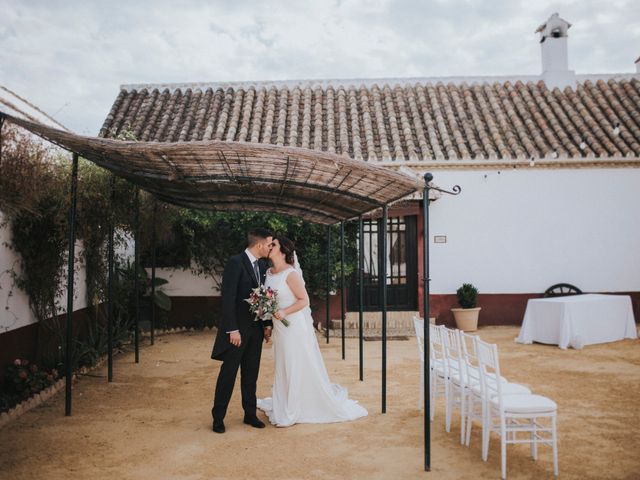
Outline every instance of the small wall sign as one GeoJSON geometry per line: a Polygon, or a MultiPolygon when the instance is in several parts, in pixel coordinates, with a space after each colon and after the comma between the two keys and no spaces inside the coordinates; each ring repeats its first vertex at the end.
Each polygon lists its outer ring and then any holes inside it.
{"type": "Polygon", "coordinates": [[[446,235],[435,235],[434,238],[434,243],[443,243],[441,244],[447,243],[447,239],[446,235]]]}

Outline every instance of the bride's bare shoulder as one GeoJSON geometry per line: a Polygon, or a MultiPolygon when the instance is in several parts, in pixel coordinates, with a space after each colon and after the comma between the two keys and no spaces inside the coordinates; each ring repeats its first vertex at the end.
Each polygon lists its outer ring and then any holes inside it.
{"type": "Polygon", "coordinates": [[[287,274],[287,281],[293,280],[294,281],[298,281],[302,278],[299,273],[294,267],[288,269],[287,274]]]}

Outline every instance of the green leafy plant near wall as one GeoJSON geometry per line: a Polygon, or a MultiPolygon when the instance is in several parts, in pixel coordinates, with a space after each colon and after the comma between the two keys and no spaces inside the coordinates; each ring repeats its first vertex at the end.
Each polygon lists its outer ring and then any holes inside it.
{"type": "Polygon", "coordinates": [[[7,411],[15,405],[25,400],[44,389],[54,384],[58,377],[58,371],[54,369],[50,371],[41,370],[36,364],[30,362],[26,359],[17,359],[5,368],[5,379],[3,391],[0,394],[0,412],[7,411]]]}
{"type": "MultiPolygon", "coordinates": [[[[307,288],[311,296],[323,295],[326,290],[326,239],[327,227],[304,221],[298,218],[275,214],[246,212],[214,212],[180,209],[172,219],[173,223],[172,235],[168,240],[174,242],[174,248],[168,248],[174,252],[182,249],[186,250],[184,256],[193,260],[193,269],[195,273],[208,275],[219,289],[221,275],[227,260],[233,255],[242,251],[246,245],[246,234],[249,230],[258,226],[269,228],[275,233],[284,235],[294,241],[301,265],[303,269],[307,288]]],[[[347,224],[346,233],[346,252],[345,273],[347,277],[352,274],[357,265],[356,254],[356,224],[347,224]]],[[[332,227],[332,262],[330,268],[333,289],[337,288],[340,275],[340,240],[338,227],[332,227]]]]}

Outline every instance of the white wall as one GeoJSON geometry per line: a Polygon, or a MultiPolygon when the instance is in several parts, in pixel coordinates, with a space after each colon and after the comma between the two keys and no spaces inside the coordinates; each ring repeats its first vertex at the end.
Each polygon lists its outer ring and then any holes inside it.
{"type": "MultiPolygon", "coordinates": [[[[170,282],[161,287],[162,291],[168,295],[177,297],[182,296],[219,296],[220,292],[215,281],[211,277],[200,276],[195,274],[189,269],[185,270],[169,268],[156,268],[156,276],[164,279],[170,282]]],[[[149,279],[151,276],[151,269],[146,268],[149,279]]]]}
{"type": "MultiPolygon", "coordinates": [[[[37,321],[29,305],[28,296],[21,290],[13,284],[12,275],[8,272],[13,269],[19,270],[20,262],[17,253],[9,248],[4,244],[11,244],[11,232],[8,224],[4,228],[0,228],[0,334],[35,323],[37,321]]],[[[220,294],[213,279],[193,274],[190,270],[164,269],[158,268],[157,276],[167,279],[170,283],[162,287],[163,291],[171,296],[211,296],[220,294]]],[[[77,241],[75,250],[74,307],[74,311],[86,308],[86,272],[80,261],[82,250],[82,243],[77,241]]],[[[133,257],[133,240],[125,236],[125,243],[117,245],[116,254],[120,257],[133,257]]],[[[67,293],[65,280],[63,291],[57,299],[59,307],[58,314],[66,312],[66,297],[67,293]]],[[[0,224],[4,219],[2,212],[0,212],[0,224]]],[[[66,263],[65,265],[65,279],[66,277],[66,263]]]]}
{"type": "Polygon", "coordinates": [[[534,168],[473,171],[434,170],[434,183],[446,189],[458,183],[463,191],[458,197],[444,195],[430,205],[430,253],[431,292],[436,294],[453,293],[464,282],[471,282],[483,293],[527,293],[542,292],[554,283],[568,282],[586,291],[640,291],[640,169],[538,169],[534,168]],[[433,235],[447,235],[447,244],[433,244],[433,235]]]}
{"type": "MultiPolygon", "coordinates": [[[[11,232],[8,224],[4,228],[0,228],[0,334],[35,323],[36,319],[29,306],[28,296],[21,290],[13,284],[13,280],[9,271],[13,269],[19,270],[19,256],[4,244],[11,244],[11,232]]],[[[81,309],[86,307],[86,292],[85,269],[80,267],[81,243],[77,241],[75,249],[76,264],[74,283],[74,311],[81,309]]],[[[67,291],[65,280],[63,292],[57,299],[60,314],[66,311],[66,299],[67,291]]],[[[0,223],[4,222],[5,216],[0,211],[0,223]]]]}

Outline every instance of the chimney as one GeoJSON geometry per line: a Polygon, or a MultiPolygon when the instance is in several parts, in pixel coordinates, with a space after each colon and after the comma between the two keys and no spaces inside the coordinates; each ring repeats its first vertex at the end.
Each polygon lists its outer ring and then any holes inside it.
{"type": "Polygon", "coordinates": [[[571,87],[576,87],[575,71],[569,70],[568,63],[568,54],[567,50],[568,36],[568,30],[571,26],[571,24],[559,17],[558,13],[553,13],[545,23],[539,26],[535,33],[540,33],[540,39],[542,59],[542,78],[549,89],[558,88],[563,89],[568,86],[571,87]]]}

